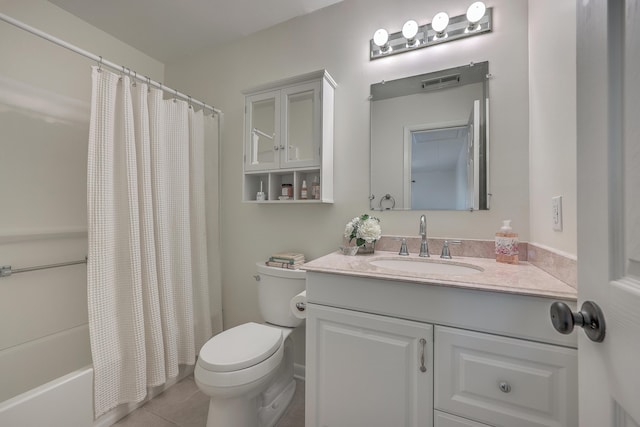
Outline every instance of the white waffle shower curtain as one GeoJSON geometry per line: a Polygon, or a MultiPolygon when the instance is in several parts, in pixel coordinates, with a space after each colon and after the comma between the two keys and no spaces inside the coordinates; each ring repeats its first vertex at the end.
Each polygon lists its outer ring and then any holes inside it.
{"type": "Polygon", "coordinates": [[[88,290],[89,322],[94,372],[94,397],[96,418],[121,403],[142,401],[149,387],[159,385],[178,375],[178,364],[194,364],[197,351],[212,334],[209,305],[204,192],[204,120],[202,111],[195,112],[185,101],[163,100],[161,91],[94,66],[88,162],[88,290]]]}

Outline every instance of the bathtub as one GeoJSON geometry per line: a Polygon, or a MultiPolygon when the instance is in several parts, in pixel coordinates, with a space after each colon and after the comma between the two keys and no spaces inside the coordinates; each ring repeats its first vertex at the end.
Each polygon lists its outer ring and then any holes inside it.
{"type": "Polygon", "coordinates": [[[35,427],[44,426],[55,427],[84,426],[88,427],[93,426],[93,368],[89,366],[68,374],[0,403],[0,425],[4,427],[35,427]]]}
{"type": "Polygon", "coordinates": [[[95,420],[93,408],[93,370],[91,366],[82,368],[0,403],[0,426],[5,427],[106,427],[110,426],[154,397],[158,395],[177,382],[193,373],[193,366],[181,366],[178,377],[170,380],[164,385],[150,389],[146,399],[138,403],[123,404],[95,420]]]}

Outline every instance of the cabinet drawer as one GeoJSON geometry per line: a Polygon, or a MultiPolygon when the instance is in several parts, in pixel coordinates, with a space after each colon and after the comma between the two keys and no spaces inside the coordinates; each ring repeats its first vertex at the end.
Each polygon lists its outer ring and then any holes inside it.
{"type": "Polygon", "coordinates": [[[577,350],[568,348],[444,327],[435,327],[435,408],[451,413],[499,427],[538,427],[542,426],[569,427],[578,426],[577,382],[577,350]]]}
{"type": "Polygon", "coordinates": [[[483,424],[463,418],[462,418],[449,414],[438,411],[434,411],[434,427],[492,427],[485,424],[483,424]]]}

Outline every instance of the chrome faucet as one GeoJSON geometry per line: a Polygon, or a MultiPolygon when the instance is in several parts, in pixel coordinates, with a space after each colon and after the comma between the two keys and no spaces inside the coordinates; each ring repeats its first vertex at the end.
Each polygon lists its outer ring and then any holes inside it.
{"type": "Polygon", "coordinates": [[[422,257],[430,257],[429,252],[427,238],[427,229],[426,216],[421,214],[420,220],[420,224],[419,233],[422,237],[419,256],[422,257]]]}

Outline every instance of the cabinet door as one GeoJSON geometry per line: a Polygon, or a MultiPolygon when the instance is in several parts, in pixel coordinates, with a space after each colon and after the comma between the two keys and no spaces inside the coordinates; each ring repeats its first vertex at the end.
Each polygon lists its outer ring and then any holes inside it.
{"type": "Polygon", "coordinates": [[[280,147],[281,168],[316,166],[320,166],[321,116],[321,110],[320,97],[321,83],[318,81],[285,88],[282,91],[282,121],[281,125],[284,130],[282,137],[282,143],[280,147]]]}
{"type": "Polygon", "coordinates": [[[433,329],[431,325],[364,313],[308,304],[306,371],[306,427],[355,426],[380,427],[431,427],[433,418],[433,329]]]}
{"type": "Polygon", "coordinates": [[[281,117],[280,104],[280,91],[272,91],[246,97],[246,107],[245,121],[245,170],[264,170],[279,168],[281,139],[280,134],[281,117]]]}

